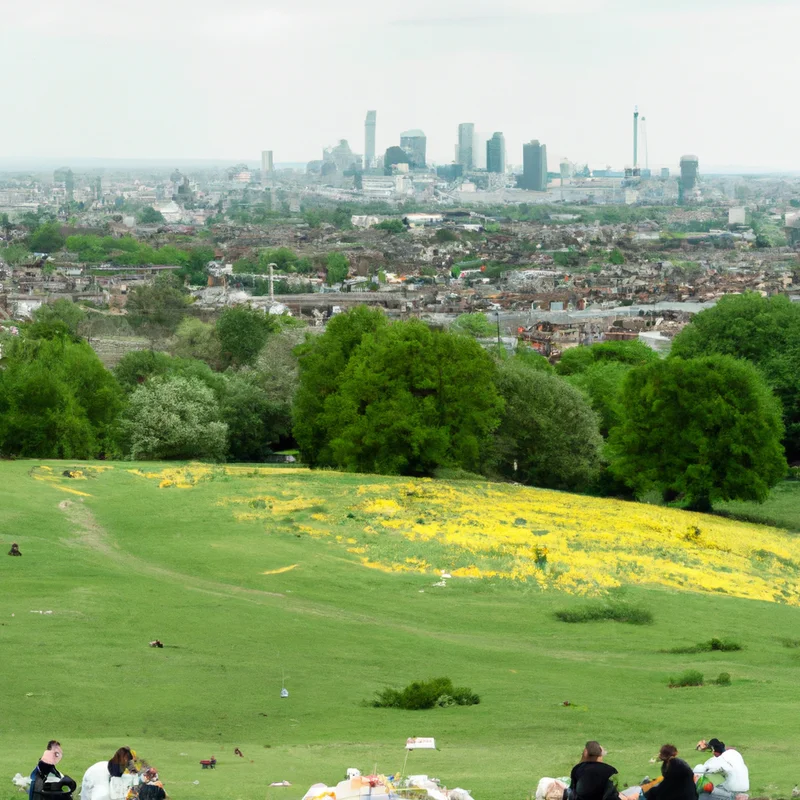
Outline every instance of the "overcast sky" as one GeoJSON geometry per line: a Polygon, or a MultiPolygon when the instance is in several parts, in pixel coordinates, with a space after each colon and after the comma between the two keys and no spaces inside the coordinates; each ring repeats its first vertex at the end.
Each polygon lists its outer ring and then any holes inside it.
{"type": "Polygon", "coordinates": [[[261,149],[273,149],[276,163],[320,159],[322,147],[347,137],[354,151],[362,153],[365,110],[377,109],[377,151],[397,143],[401,130],[420,127],[427,134],[429,160],[451,162],[459,122],[470,121],[482,132],[504,131],[509,164],[520,163],[522,143],[536,137],[547,144],[551,170],[564,157],[596,167],[621,167],[632,162],[632,110],[637,103],[646,121],[650,166],[676,166],[682,153],[697,153],[702,166],[730,165],[799,170],[796,31],[800,28],[800,2],[793,0],[317,0],[0,0],[0,65],[3,85],[0,118],[0,158],[177,158],[258,160],[261,149]]]}

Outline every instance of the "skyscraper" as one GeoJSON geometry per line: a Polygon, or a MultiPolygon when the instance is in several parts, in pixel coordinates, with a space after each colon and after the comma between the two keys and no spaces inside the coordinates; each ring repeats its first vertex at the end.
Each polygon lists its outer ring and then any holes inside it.
{"type": "Polygon", "coordinates": [[[487,143],[486,148],[486,167],[488,172],[501,173],[505,173],[505,144],[503,132],[495,132],[492,137],[487,143]]]}
{"type": "Polygon", "coordinates": [[[473,149],[473,145],[475,136],[474,123],[460,123],[458,129],[458,139],[456,163],[461,164],[465,171],[474,168],[475,164],[473,149]]]}
{"type": "Polygon", "coordinates": [[[266,150],[261,153],[261,181],[263,185],[267,182],[273,171],[273,151],[266,150]]]}
{"type": "Polygon", "coordinates": [[[545,191],[547,187],[547,162],[546,145],[542,144],[537,140],[533,140],[523,145],[523,174],[518,182],[519,188],[535,191],[545,191]]]}
{"type": "Polygon", "coordinates": [[[368,110],[365,122],[365,142],[364,165],[364,169],[372,169],[375,165],[376,110],[368,110]]]}
{"type": "Polygon", "coordinates": [[[409,156],[411,168],[422,169],[426,168],[426,137],[423,131],[417,129],[413,129],[401,133],[400,142],[400,146],[409,156]]]}

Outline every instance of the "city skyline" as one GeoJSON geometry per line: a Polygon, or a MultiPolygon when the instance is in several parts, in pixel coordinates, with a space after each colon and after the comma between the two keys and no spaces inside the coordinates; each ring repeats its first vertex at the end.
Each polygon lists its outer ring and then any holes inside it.
{"type": "Polygon", "coordinates": [[[298,0],[294,3],[233,0],[223,10],[208,1],[175,0],[166,5],[144,0],[133,16],[97,0],[34,0],[8,9],[0,36],[0,69],[9,77],[6,104],[15,114],[0,134],[0,160],[106,158],[255,161],[266,146],[274,151],[276,164],[311,161],[321,149],[345,138],[360,152],[366,109],[378,109],[377,155],[398,142],[401,131],[420,127],[427,135],[429,162],[452,163],[459,123],[470,119],[480,131],[504,131],[508,164],[522,163],[522,144],[536,138],[548,144],[551,172],[563,158],[597,167],[629,165],[632,152],[630,114],[636,103],[647,120],[650,167],[676,166],[684,153],[697,153],[708,168],[720,165],[791,171],[800,169],[790,135],[798,116],[788,98],[788,76],[794,73],[792,34],[800,20],[800,8],[788,1],[653,0],[645,11],[630,0],[565,0],[556,6],[541,0],[475,0],[466,11],[456,0],[409,1],[400,8],[376,8],[362,0],[347,0],[334,9],[318,0],[298,0]],[[444,85],[431,77],[449,75],[457,62],[470,80],[444,85]],[[541,74],[535,103],[523,103],[530,74],[541,74]],[[751,107],[770,108],[770,125],[751,107]],[[526,37],[535,29],[540,46],[530,48],[526,37]]]}

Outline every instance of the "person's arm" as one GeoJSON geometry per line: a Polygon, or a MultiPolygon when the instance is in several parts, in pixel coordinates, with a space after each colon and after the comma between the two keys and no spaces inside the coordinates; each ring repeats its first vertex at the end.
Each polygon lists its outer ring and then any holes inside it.
{"type": "Polygon", "coordinates": [[[694,774],[709,774],[718,773],[724,771],[726,764],[720,757],[714,756],[706,761],[704,764],[698,765],[694,768],[694,774]]]}

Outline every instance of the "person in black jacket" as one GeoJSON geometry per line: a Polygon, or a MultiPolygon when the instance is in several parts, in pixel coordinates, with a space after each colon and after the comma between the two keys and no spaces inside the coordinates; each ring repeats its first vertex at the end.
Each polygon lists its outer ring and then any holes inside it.
{"type": "Polygon", "coordinates": [[[618,771],[611,765],[603,763],[604,750],[597,741],[588,741],[584,749],[581,760],[571,771],[569,796],[573,800],[619,800],[619,794],[612,778],[618,771]]]}
{"type": "Polygon", "coordinates": [[[697,800],[697,791],[693,771],[689,764],[678,757],[678,750],[674,745],[666,744],[660,748],[658,758],[661,762],[662,781],[644,793],[645,800],[697,800]]]}

